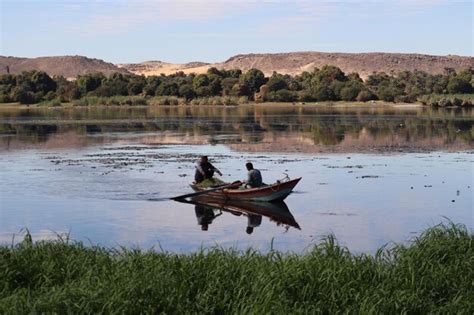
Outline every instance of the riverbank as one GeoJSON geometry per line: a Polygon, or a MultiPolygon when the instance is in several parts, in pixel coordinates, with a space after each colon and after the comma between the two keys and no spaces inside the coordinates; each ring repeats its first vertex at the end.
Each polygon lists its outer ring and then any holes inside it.
{"type": "Polygon", "coordinates": [[[144,107],[167,106],[174,107],[178,106],[191,107],[215,107],[238,106],[276,107],[323,107],[346,108],[388,108],[392,107],[403,108],[422,108],[424,105],[420,103],[394,103],[381,101],[359,102],[335,101],[328,101],[326,102],[250,102],[230,104],[197,104],[182,102],[175,103],[165,102],[153,102],[141,104],[131,104],[115,102],[110,103],[106,102],[102,104],[98,102],[93,104],[68,102],[54,103],[21,104],[17,102],[7,103],[0,104],[0,109],[15,109],[38,108],[67,108],[112,107],[144,107]]]}
{"type": "Polygon", "coordinates": [[[29,233],[19,245],[0,247],[0,313],[78,313],[143,313],[276,313],[280,314],[317,312],[326,313],[348,312],[355,313],[447,313],[470,314],[474,312],[473,289],[474,235],[462,225],[439,225],[427,230],[408,245],[389,245],[378,250],[375,255],[354,255],[338,244],[334,237],[330,236],[303,255],[275,252],[264,254],[250,250],[243,252],[214,248],[186,255],[135,249],[97,247],[71,241],[64,237],[54,241],[33,242],[29,233]]]}

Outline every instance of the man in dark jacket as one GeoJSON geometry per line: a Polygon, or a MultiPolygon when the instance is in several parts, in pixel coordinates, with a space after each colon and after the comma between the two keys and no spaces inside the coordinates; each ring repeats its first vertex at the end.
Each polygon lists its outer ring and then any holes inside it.
{"type": "Polygon", "coordinates": [[[209,162],[207,156],[202,156],[200,160],[197,162],[195,176],[195,183],[199,183],[205,180],[205,179],[209,179],[213,177],[215,171],[216,172],[222,176],[222,173],[209,162]]]}

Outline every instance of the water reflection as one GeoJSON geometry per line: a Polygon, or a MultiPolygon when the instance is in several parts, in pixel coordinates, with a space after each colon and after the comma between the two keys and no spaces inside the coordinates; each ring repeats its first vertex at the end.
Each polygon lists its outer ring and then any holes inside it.
{"type": "Polygon", "coordinates": [[[225,212],[237,216],[243,216],[247,217],[247,225],[245,229],[247,234],[252,234],[255,228],[258,228],[262,222],[262,217],[266,217],[278,226],[283,226],[286,231],[291,227],[298,229],[301,228],[294,218],[285,202],[254,202],[246,201],[228,200],[206,196],[195,197],[191,200],[177,200],[177,202],[193,204],[198,225],[200,225],[202,231],[208,231],[210,225],[220,216],[225,212]]]}
{"type": "Polygon", "coordinates": [[[346,108],[291,106],[264,107],[256,106],[222,107],[127,107],[66,108],[54,109],[40,108],[18,109],[0,109],[0,146],[4,149],[13,149],[26,145],[68,146],[72,142],[74,146],[115,141],[135,135],[137,142],[148,144],[184,143],[189,144],[226,144],[237,150],[282,152],[286,151],[311,152],[406,151],[418,151],[443,149],[458,150],[473,148],[474,139],[474,112],[472,108],[449,109],[437,109],[413,107],[404,108],[390,107],[371,108],[357,107],[346,108]],[[64,139],[66,135],[69,139],[62,144],[55,136],[64,139]]]}

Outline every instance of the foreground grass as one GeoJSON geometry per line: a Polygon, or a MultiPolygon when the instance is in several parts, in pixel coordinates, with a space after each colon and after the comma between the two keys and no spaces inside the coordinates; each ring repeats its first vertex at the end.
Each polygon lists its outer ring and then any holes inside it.
{"type": "Polygon", "coordinates": [[[59,240],[33,243],[27,238],[20,245],[0,247],[0,313],[68,313],[101,312],[132,313],[252,313],[256,314],[273,313],[283,314],[296,313],[449,313],[474,314],[474,236],[462,226],[442,225],[427,230],[409,246],[396,245],[389,249],[381,249],[374,255],[352,255],[346,248],[339,246],[333,237],[329,237],[305,255],[275,253],[261,254],[254,251],[240,252],[216,249],[185,255],[148,251],[87,247],[80,243],[59,240]]]}

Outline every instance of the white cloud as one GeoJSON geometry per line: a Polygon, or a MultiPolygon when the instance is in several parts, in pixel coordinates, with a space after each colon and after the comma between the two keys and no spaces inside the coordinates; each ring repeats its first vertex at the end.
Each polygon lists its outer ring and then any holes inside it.
{"type": "Polygon", "coordinates": [[[248,1],[189,1],[132,1],[128,2],[122,1],[116,2],[104,1],[100,1],[92,3],[82,4],[84,10],[89,10],[90,12],[83,21],[81,21],[72,27],[71,30],[97,34],[119,34],[125,31],[130,31],[150,23],[163,26],[169,23],[179,21],[189,21],[193,22],[206,21],[210,19],[224,19],[251,9],[257,3],[248,1]]]}
{"type": "MultiPolygon", "coordinates": [[[[103,35],[118,35],[151,27],[158,32],[165,29],[176,22],[185,22],[198,23],[213,20],[227,20],[243,16],[255,16],[253,32],[269,35],[278,32],[310,32],[308,28],[324,21],[335,15],[348,14],[352,17],[368,17],[376,15],[389,15],[422,12],[427,8],[448,2],[444,0],[423,1],[419,0],[403,0],[367,1],[357,0],[335,1],[326,0],[304,1],[267,1],[245,0],[241,1],[231,0],[144,0],[134,1],[112,0],[97,0],[93,1],[66,1],[57,3],[63,14],[54,17],[49,22],[59,24],[61,19],[62,25],[55,25],[74,35],[98,36],[103,35]],[[276,11],[285,13],[275,15],[276,11]]],[[[249,25],[235,25],[236,30],[249,28],[249,25]]]]}

